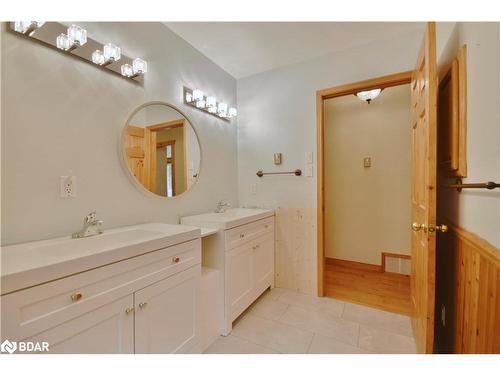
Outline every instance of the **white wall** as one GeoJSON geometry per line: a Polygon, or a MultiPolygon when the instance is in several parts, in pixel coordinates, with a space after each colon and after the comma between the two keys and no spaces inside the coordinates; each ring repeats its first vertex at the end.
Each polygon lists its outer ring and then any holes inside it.
{"type": "MultiPolygon", "coordinates": [[[[457,48],[467,43],[467,165],[468,175],[464,182],[500,181],[500,23],[457,23],[451,32],[445,34],[443,50],[446,52],[440,56],[438,61],[441,71],[456,54],[457,48]]],[[[465,229],[470,231],[485,239],[495,246],[500,247],[500,191],[472,190],[463,190],[460,194],[454,190],[440,189],[439,194],[440,209],[439,214],[446,217],[465,229]]]]}
{"type": "Polygon", "coordinates": [[[294,228],[293,233],[278,232],[278,243],[277,284],[280,285],[280,272],[287,272],[291,275],[281,285],[313,294],[316,293],[316,169],[313,177],[276,176],[259,178],[254,175],[258,169],[271,170],[290,170],[304,167],[304,152],[313,151],[316,160],[316,114],[315,92],[320,89],[413,69],[424,30],[412,34],[395,36],[391,39],[353,49],[343,51],[305,62],[280,68],[242,79],[238,81],[238,149],[239,197],[241,205],[291,208],[290,228],[294,228]],[[283,152],[283,165],[278,168],[273,165],[274,152],[283,152]]]}
{"type": "Polygon", "coordinates": [[[2,38],[2,103],[2,245],[66,235],[80,228],[84,215],[95,209],[107,228],[149,221],[177,223],[179,216],[213,210],[218,199],[226,199],[235,206],[237,202],[237,159],[236,124],[218,120],[182,103],[182,85],[205,88],[230,104],[236,104],[236,83],[233,78],[160,23],[82,23],[88,30],[90,36],[101,41],[112,41],[121,46],[124,54],[143,57],[147,60],[149,70],[145,77],[144,87],[101,70],[88,63],[6,31],[2,38]],[[120,162],[119,148],[120,132],[131,112],[142,103],[154,100],[170,102],[185,111],[200,136],[202,163],[199,182],[187,193],[174,199],[154,198],[139,191],[130,181],[120,162]],[[77,175],[78,195],[75,199],[60,199],[59,194],[59,176],[69,174],[77,175]]]}
{"type": "Polygon", "coordinates": [[[410,116],[410,84],[388,88],[369,104],[362,102],[354,94],[325,100],[325,155],[324,159],[325,173],[325,251],[326,257],[380,265],[382,251],[410,255],[411,193],[411,165],[410,161],[411,149],[410,116]],[[365,168],[362,161],[366,157],[371,157],[371,167],[365,168]]]}

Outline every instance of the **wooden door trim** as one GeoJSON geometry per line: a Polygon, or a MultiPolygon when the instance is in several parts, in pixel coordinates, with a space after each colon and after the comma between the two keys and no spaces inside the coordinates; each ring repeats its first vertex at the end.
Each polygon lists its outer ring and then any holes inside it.
{"type": "Polygon", "coordinates": [[[185,121],[185,119],[176,119],[178,120],[174,120],[156,124],[145,127],[148,128],[150,131],[155,132],[160,131],[166,129],[170,129],[175,128],[184,127],[185,121]]]}
{"type": "Polygon", "coordinates": [[[317,259],[317,292],[318,296],[324,296],[324,266],[325,262],[324,237],[325,233],[324,228],[324,100],[336,97],[354,94],[359,91],[368,90],[376,88],[385,88],[408,84],[411,82],[412,70],[398,73],[334,87],[316,91],[317,140],[318,168],[317,173],[318,177],[317,182],[317,259]]]}

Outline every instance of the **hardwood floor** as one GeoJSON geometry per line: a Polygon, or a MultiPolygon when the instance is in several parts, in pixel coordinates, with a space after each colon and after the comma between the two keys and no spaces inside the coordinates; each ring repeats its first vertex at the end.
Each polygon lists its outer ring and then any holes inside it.
{"type": "Polygon", "coordinates": [[[381,272],[375,269],[363,268],[354,265],[350,265],[349,262],[329,262],[325,265],[324,280],[324,296],[331,297],[361,304],[392,312],[409,315],[411,311],[410,296],[410,277],[405,275],[381,272]]]}

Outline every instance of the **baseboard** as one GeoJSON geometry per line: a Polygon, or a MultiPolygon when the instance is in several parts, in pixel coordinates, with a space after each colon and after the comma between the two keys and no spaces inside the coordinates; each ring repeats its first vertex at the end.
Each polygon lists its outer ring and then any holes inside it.
{"type": "Polygon", "coordinates": [[[349,268],[357,269],[365,271],[376,272],[382,272],[382,268],[380,265],[376,265],[359,262],[347,260],[325,257],[325,261],[327,265],[334,265],[349,268]]]}

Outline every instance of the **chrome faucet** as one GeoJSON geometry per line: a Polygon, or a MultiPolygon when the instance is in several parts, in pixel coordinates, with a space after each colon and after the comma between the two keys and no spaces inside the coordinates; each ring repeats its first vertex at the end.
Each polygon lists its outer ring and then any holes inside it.
{"type": "Polygon", "coordinates": [[[217,207],[215,211],[215,213],[224,213],[230,206],[230,204],[223,200],[222,200],[217,203],[217,207]]]}
{"type": "Polygon", "coordinates": [[[101,227],[104,221],[96,219],[96,212],[91,212],[84,218],[83,227],[81,230],[72,234],[72,238],[74,239],[87,237],[103,233],[103,229],[101,227]]]}

